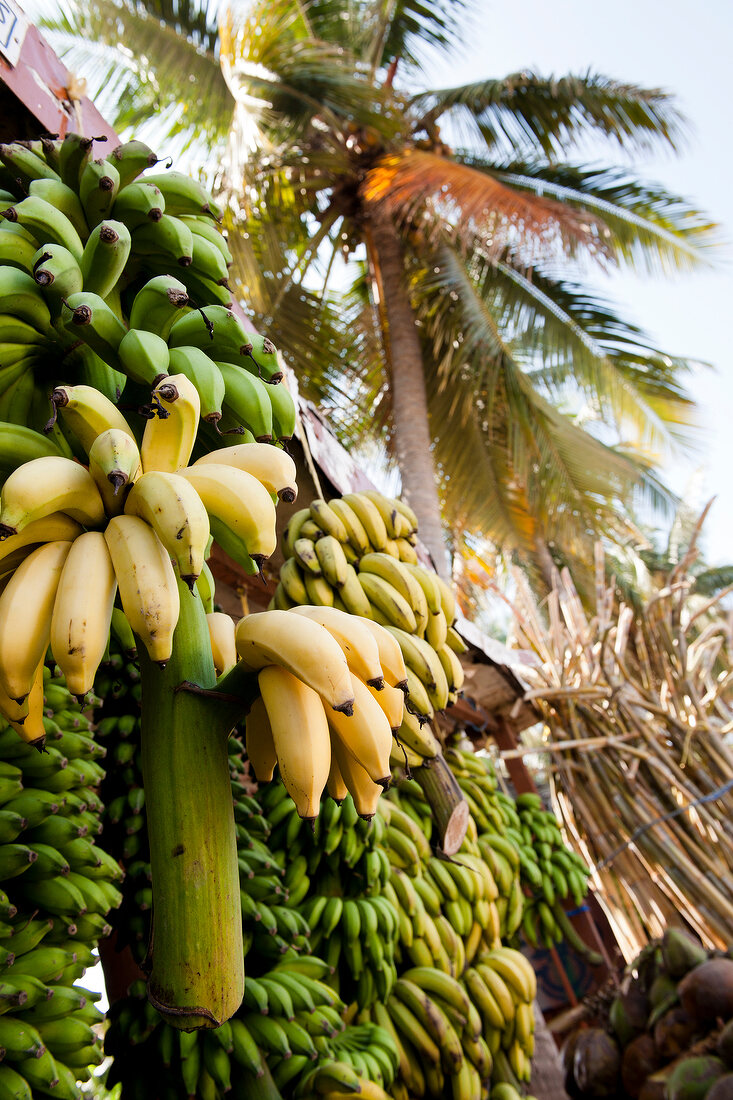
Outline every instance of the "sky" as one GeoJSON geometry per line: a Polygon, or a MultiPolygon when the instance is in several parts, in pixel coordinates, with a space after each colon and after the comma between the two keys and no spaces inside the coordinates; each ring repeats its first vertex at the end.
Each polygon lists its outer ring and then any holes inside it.
{"type": "Polygon", "coordinates": [[[730,0],[700,0],[694,5],[682,0],[616,0],[610,5],[584,0],[525,0],[519,5],[500,0],[477,0],[467,51],[461,58],[430,65],[430,81],[434,87],[447,87],[527,69],[544,76],[593,71],[618,80],[672,92],[690,127],[681,155],[667,153],[633,161],[635,175],[662,183],[666,189],[690,199],[719,225],[722,244],[710,268],[668,278],[635,277],[623,270],[596,284],[622,308],[625,316],[643,327],[663,350],[711,364],[714,369],[700,369],[686,383],[700,406],[699,450],[694,456],[679,456],[667,467],[666,480],[680,497],[699,509],[712,495],[716,497],[705,527],[704,552],[710,564],[733,562],[733,354],[729,326],[733,309],[733,213],[730,208],[733,173],[733,128],[730,104],[730,59],[733,42],[733,5],[730,0]]]}

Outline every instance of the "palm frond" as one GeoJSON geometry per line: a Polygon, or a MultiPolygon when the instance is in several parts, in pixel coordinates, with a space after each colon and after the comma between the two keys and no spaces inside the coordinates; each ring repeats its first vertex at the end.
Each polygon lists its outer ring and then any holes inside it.
{"type": "Polygon", "coordinates": [[[700,596],[711,597],[723,589],[733,584],[733,564],[707,569],[697,574],[692,591],[700,596]]]}
{"type": "Polygon", "coordinates": [[[563,203],[574,209],[587,212],[596,231],[601,233],[606,248],[614,258],[655,273],[688,268],[711,259],[711,250],[720,244],[717,225],[685,198],[669,193],[660,185],[636,180],[624,169],[545,164],[540,162],[509,162],[489,164],[482,160],[484,169],[495,172],[497,179],[509,186],[563,203]]]}
{"type": "Polygon", "coordinates": [[[590,71],[583,74],[542,77],[530,71],[515,73],[501,79],[491,79],[453,88],[423,92],[413,98],[410,106],[421,115],[421,124],[430,126],[448,111],[457,115],[472,126],[494,155],[524,149],[530,154],[533,149],[548,158],[564,157],[574,145],[596,133],[615,141],[628,152],[644,152],[663,143],[675,148],[684,128],[683,120],[668,92],[619,82],[590,71]]]}
{"type": "Polygon", "coordinates": [[[378,27],[379,35],[377,42],[382,46],[378,56],[381,67],[397,61],[412,68],[421,66],[429,49],[449,49],[457,42],[461,17],[466,6],[465,0],[431,0],[430,4],[422,0],[393,0],[387,3],[380,0],[370,6],[377,10],[386,10],[385,28],[378,27]]]}

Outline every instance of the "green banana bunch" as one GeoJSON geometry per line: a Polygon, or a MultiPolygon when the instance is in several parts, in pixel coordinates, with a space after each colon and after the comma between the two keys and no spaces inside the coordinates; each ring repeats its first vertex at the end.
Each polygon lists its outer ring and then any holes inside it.
{"type": "Polygon", "coordinates": [[[42,669],[43,721],[48,751],[41,755],[22,741],[13,728],[3,725],[0,731],[0,1042],[5,1052],[0,1072],[0,1088],[16,1090],[9,1094],[29,1097],[48,1092],[62,1097],[81,1098],[79,1083],[90,1079],[92,1069],[103,1061],[103,1053],[95,1027],[104,1019],[93,1003],[99,997],[75,984],[96,960],[92,951],[112,930],[107,916],[122,900],[117,886],[123,877],[120,865],[97,843],[101,827],[102,804],[97,792],[104,770],[98,763],[105,751],[96,741],[90,718],[51,665],[42,669]]]}

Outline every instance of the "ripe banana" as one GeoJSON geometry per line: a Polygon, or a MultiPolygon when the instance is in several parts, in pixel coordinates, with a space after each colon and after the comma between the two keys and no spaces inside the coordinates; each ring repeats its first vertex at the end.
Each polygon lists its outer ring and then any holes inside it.
{"type": "Polygon", "coordinates": [[[370,821],[376,812],[383,787],[379,784],[374,782],[366,771],[347,750],[338,738],[333,738],[331,744],[331,751],[342,780],[353,799],[355,807],[359,816],[370,821]]]}
{"type": "Polygon", "coordinates": [[[139,450],[137,444],[128,431],[110,427],[96,436],[89,449],[89,471],[98,489],[104,504],[106,514],[111,517],[123,513],[126,495],[135,480],[142,472],[139,450]]]}
{"type": "Polygon", "coordinates": [[[135,482],[125,502],[124,508],[125,514],[138,516],[150,525],[178,567],[179,574],[193,592],[195,583],[202,570],[210,534],[209,518],[203,502],[197,491],[186,478],[177,474],[156,470],[148,470],[135,482]]]}
{"type": "Polygon", "coordinates": [[[13,701],[22,702],[30,691],[38,668],[48,647],[53,607],[63,566],[72,544],[67,541],[53,541],[40,546],[29,555],[14,572],[0,597],[0,686],[13,701]]]}
{"type": "Polygon", "coordinates": [[[380,551],[384,550],[388,537],[384,522],[374,503],[366,497],[358,493],[344,494],[342,499],[352,508],[364,528],[372,548],[380,551]]]}
{"type": "Polygon", "coordinates": [[[317,622],[329,632],[339,644],[353,673],[366,683],[378,690],[385,685],[380,660],[379,649],[374,636],[366,625],[356,617],[329,607],[306,606],[293,607],[292,612],[317,622]]]}
{"type": "Polygon", "coordinates": [[[245,546],[247,553],[260,569],[265,560],[275,551],[277,543],[275,507],[267,490],[255,477],[238,468],[212,463],[191,466],[180,472],[198,493],[210,517],[211,529],[215,539],[229,552],[225,532],[229,532],[245,546]]]}
{"type": "Polygon", "coordinates": [[[292,612],[274,610],[246,616],[239,622],[236,632],[237,651],[245,666],[255,671],[271,664],[280,665],[316,691],[330,707],[345,714],[352,714],[354,699],[352,680],[344,654],[336,640],[319,624],[301,616],[296,619],[292,612]]]}
{"type": "Polygon", "coordinates": [[[389,784],[391,777],[389,758],[392,745],[392,730],[384,712],[367,687],[357,676],[351,674],[353,699],[353,714],[349,716],[336,712],[327,716],[332,732],[343,747],[366,772],[373,781],[386,788],[389,784]]]}
{"type": "Polygon", "coordinates": [[[411,636],[415,634],[417,627],[417,622],[415,614],[406,599],[387,581],[383,577],[367,572],[359,572],[358,576],[359,582],[371,604],[380,612],[391,625],[399,628],[411,636]]]}
{"type": "Polygon", "coordinates": [[[88,455],[96,437],[110,428],[126,433],[134,442],[134,434],[122,413],[112,402],[96,389],[87,385],[66,385],[56,387],[51,394],[51,401],[55,410],[60,411],[62,419],[77,438],[88,455]]]}
{"type": "Polygon", "coordinates": [[[82,696],[92,689],[95,676],[108,644],[111,618],[117,587],[115,573],[104,536],[99,532],[85,532],[72,543],[63,566],[53,607],[50,628],[50,645],[55,660],[67,681],[68,690],[74,695],[82,696]]]}
{"type": "Polygon", "coordinates": [[[247,714],[245,722],[245,738],[247,755],[255,777],[258,782],[265,783],[272,780],[278,760],[269,719],[263,698],[259,696],[255,701],[247,714]]]}
{"type": "Polygon", "coordinates": [[[2,489],[2,507],[0,511],[0,539],[17,534],[33,521],[61,510],[86,527],[99,527],[105,520],[103,504],[93,479],[86,468],[66,457],[46,456],[25,463],[9,475],[2,489]]]}
{"type": "Polygon", "coordinates": [[[331,750],[328,723],[320,695],[283,667],[269,665],[259,672],[258,681],[270,724],[282,781],[294,801],[299,817],[312,820],[318,815],[321,796],[327,782],[330,768],[331,750]]]}
{"type": "Polygon", "coordinates": [[[255,442],[239,444],[210,452],[195,461],[193,465],[199,466],[211,463],[229,465],[243,470],[257,478],[269,492],[275,494],[286,503],[293,503],[297,497],[296,472],[295,464],[290,456],[282,449],[272,446],[255,442]]]}
{"type": "Polygon", "coordinates": [[[104,534],[115,570],[123,609],[134,632],[143,642],[151,660],[163,665],[171,658],[173,635],[180,611],[178,587],[169,555],[151,527],[137,516],[122,515],[111,519],[104,534]]]}
{"type": "Polygon", "coordinates": [[[206,615],[211,645],[214,665],[217,676],[223,675],[233,667],[237,661],[235,638],[235,625],[232,617],[223,612],[211,612],[206,615]]]}
{"type": "Polygon", "coordinates": [[[155,470],[174,473],[187,465],[194,445],[200,416],[200,399],[195,386],[183,375],[168,375],[159,382],[152,393],[152,406],[156,413],[146,424],[140,450],[144,472],[155,470]]]}

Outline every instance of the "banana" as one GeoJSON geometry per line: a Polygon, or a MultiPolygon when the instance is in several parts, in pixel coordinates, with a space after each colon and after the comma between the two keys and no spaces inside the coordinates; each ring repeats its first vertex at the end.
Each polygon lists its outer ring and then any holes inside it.
{"type": "Polygon", "coordinates": [[[21,703],[30,692],[38,668],[48,646],[53,606],[63,566],[72,543],[67,541],[55,541],[44,544],[31,553],[15,571],[0,597],[0,685],[9,698],[21,703]]]}
{"type": "Polygon", "coordinates": [[[225,382],[221,370],[205,352],[198,348],[182,346],[169,350],[169,370],[171,374],[184,374],[195,387],[199,395],[201,406],[201,418],[216,426],[222,417],[222,406],[226,392],[225,382]]]}
{"type": "Polygon", "coordinates": [[[315,553],[321,568],[322,573],[327,582],[334,588],[339,589],[343,587],[346,582],[348,565],[341,545],[334,536],[326,535],[315,542],[315,553]]]}
{"type": "Polygon", "coordinates": [[[322,571],[321,566],[315,551],[315,545],[309,538],[301,537],[296,539],[293,544],[293,551],[295,558],[304,571],[304,581],[306,576],[310,575],[314,577],[322,577],[322,571]]]}
{"type": "Polygon", "coordinates": [[[396,687],[406,690],[407,682],[405,662],[398,640],[385,628],[366,617],[362,617],[365,624],[377,642],[380,663],[385,681],[390,687],[396,687]]]}
{"type": "Polygon", "coordinates": [[[407,670],[407,701],[406,706],[411,713],[419,718],[432,719],[434,715],[434,710],[426,689],[422,682],[408,665],[407,670]]]}
{"type": "Polygon", "coordinates": [[[58,511],[64,512],[86,527],[98,527],[104,522],[104,508],[94,481],[86,468],[68,458],[60,456],[45,456],[25,463],[10,474],[2,489],[2,507],[0,511],[0,538],[18,534],[31,522],[58,511]]]}
{"type": "Polygon", "coordinates": [[[269,718],[263,699],[260,695],[255,701],[247,714],[245,722],[245,729],[246,751],[256,780],[260,783],[266,783],[272,780],[278,759],[269,718]]]}
{"type": "Polygon", "coordinates": [[[78,189],[79,179],[85,165],[91,157],[93,138],[87,138],[75,133],[67,133],[61,143],[59,151],[59,174],[64,183],[71,189],[75,191],[78,189]]]}
{"type": "Polygon", "coordinates": [[[437,711],[446,707],[448,699],[448,683],[438,656],[425,640],[392,626],[384,627],[398,640],[405,662],[417,675],[426,687],[431,702],[437,711]]]}
{"type": "Polygon", "coordinates": [[[501,946],[493,949],[486,954],[482,956],[482,961],[496,971],[514,991],[521,1000],[530,1003],[535,999],[537,991],[536,977],[534,971],[526,957],[520,952],[510,948],[501,946]]]}
{"type": "Polygon", "coordinates": [[[47,337],[30,324],[11,313],[0,313],[0,345],[16,344],[23,346],[35,345],[40,349],[48,347],[47,337]]]}
{"type": "Polygon", "coordinates": [[[166,375],[153,390],[152,399],[153,407],[158,412],[146,423],[140,450],[144,472],[156,470],[172,474],[186,466],[194,446],[200,415],[200,400],[195,386],[183,375],[166,375]]]}
{"type": "Polygon", "coordinates": [[[14,560],[19,564],[37,544],[55,541],[73,541],[83,530],[80,524],[63,512],[56,512],[27,524],[21,533],[9,537],[0,543],[0,573],[6,573],[17,566],[10,563],[14,560]]]}
{"type": "MultiPolygon", "coordinates": [[[[149,280],[136,294],[130,310],[130,329],[144,330],[155,334],[167,341],[175,324],[190,311],[190,303],[186,286],[172,275],[158,275],[149,280]]],[[[207,332],[198,313],[193,314],[205,337],[207,332]]],[[[193,343],[193,341],[182,341],[182,343],[193,343]]]]}
{"type": "Polygon", "coordinates": [[[372,548],[379,551],[384,550],[388,537],[387,531],[383,520],[374,503],[366,497],[359,493],[344,494],[342,499],[350,506],[359,519],[366,533],[372,548]]]}
{"type": "Polygon", "coordinates": [[[59,180],[58,173],[47,163],[44,158],[26,144],[18,141],[11,143],[0,145],[0,161],[10,170],[14,179],[18,179],[27,186],[33,180],[43,178],[59,180]]]}
{"type": "Polygon", "coordinates": [[[124,187],[118,194],[111,209],[111,217],[125,224],[130,232],[149,221],[154,222],[159,221],[165,211],[165,200],[160,189],[147,180],[143,179],[124,187]]]}
{"type": "Polygon", "coordinates": [[[272,665],[260,670],[258,680],[270,725],[281,776],[284,784],[295,803],[299,817],[313,820],[318,815],[321,797],[329,775],[331,752],[328,723],[322,700],[318,693],[283,667],[272,665]]]}
{"type": "Polygon", "coordinates": [[[338,738],[333,738],[331,744],[331,751],[342,780],[353,799],[356,810],[360,817],[370,821],[376,812],[380,797],[383,791],[381,784],[374,782],[367,772],[345,747],[338,738]]]}
{"type": "Polygon", "coordinates": [[[230,465],[243,470],[257,478],[269,492],[275,494],[286,503],[292,503],[297,499],[296,469],[294,461],[285,451],[279,448],[255,442],[239,444],[208,453],[194,462],[194,467],[212,463],[230,465]]]}
{"type": "Polygon", "coordinates": [[[217,676],[223,675],[237,663],[237,657],[235,639],[235,624],[230,615],[221,612],[211,612],[206,615],[215,669],[217,676]]]}
{"type": "Polygon", "coordinates": [[[67,682],[68,689],[73,695],[82,696],[92,689],[95,676],[108,644],[112,611],[117,589],[117,583],[111,558],[103,535],[99,532],[86,532],[74,540],[66,557],[58,584],[50,626],[50,644],[53,655],[67,682]]]}
{"type": "Polygon", "coordinates": [[[436,573],[435,575],[441,596],[441,605],[447,623],[449,627],[453,624],[456,616],[456,607],[455,596],[451,587],[436,573]]]}
{"type": "Polygon", "coordinates": [[[204,216],[188,215],[178,215],[184,223],[190,228],[193,235],[201,237],[216,247],[219,251],[227,268],[233,264],[233,258],[224,235],[220,229],[208,218],[204,216]]]}
{"type": "Polygon", "coordinates": [[[225,534],[230,532],[243,543],[247,553],[259,569],[277,547],[275,507],[267,490],[255,477],[238,468],[213,463],[199,466],[193,465],[179,472],[197,490],[210,517],[211,529],[215,539],[229,552],[225,534]]]}
{"type": "Polygon", "coordinates": [[[169,337],[169,347],[184,346],[196,346],[201,348],[217,361],[224,361],[244,366],[251,334],[244,327],[239,318],[228,309],[220,305],[208,305],[204,308],[177,319],[170,330],[169,337]]]}
{"type": "Polygon", "coordinates": [[[279,384],[270,387],[268,394],[272,408],[273,426],[273,434],[278,441],[284,443],[291,440],[296,431],[298,411],[295,401],[284,381],[279,384]]]}
{"type": "Polygon", "coordinates": [[[320,624],[335,638],[344,653],[350,669],[359,678],[377,689],[384,684],[377,643],[374,637],[365,624],[354,617],[330,607],[299,606],[292,609],[293,613],[306,617],[320,624]]]}
{"type": "Polygon", "coordinates": [[[401,562],[384,553],[369,553],[362,556],[359,563],[359,571],[360,575],[366,572],[381,577],[399,592],[412,609],[415,617],[417,633],[424,633],[430,616],[426,598],[423,590],[416,578],[401,562]]]}
{"type": "Polygon", "coordinates": [[[446,644],[435,648],[439,659],[445,673],[449,688],[452,691],[460,692],[463,686],[465,676],[463,668],[456,654],[446,644]]]}
{"type": "Polygon", "coordinates": [[[189,222],[185,222],[186,227],[192,232],[193,249],[192,250],[193,264],[197,271],[219,285],[227,286],[228,266],[222,253],[217,245],[200,234],[196,233],[189,222]]]}
{"type": "Polygon", "coordinates": [[[369,500],[373,503],[383,520],[388,538],[394,540],[402,534],[401,514],[394,499],[389,498],[377,490],[361,490],[360,496],[369,500]]]}
{"type": "Polygon", "coordinates": [[[166,209],[173,215],[208,215],[219,221],[219,212],[212,197],[200,183],[185,173],[170,170],[163,173],[146,175],[145,179],[159,188],[165,197],[166,209]]]}
{"type": "Polygon", "coordinates": [[[337,712],[327,715],[331,730],[342,746],[367,773],[372,780],[384,787],[388,786],[391,778],[389,759],[392,743],[392,732],[385,714],[367,687],[357,676],[350,674],[354,701],[352,715],[348,717],[337,712]]]}
{"type": "Polygon", "coordinates": [[[304,583],[304,579],[297,562],[294,558],[288,558],[280,568],[280,584],[288,598],[294,606],[308,604],[309,597],[304,583]]]}
{"type": "Polygon", "coordinates": [[[61,412],[62,420],[74,434],[88,455],[94,442],[99,435],[111,429],[125,433],[134,441],[134,433],[118,407],[95,388],[85,385],[65,385],[56,387],[51,394],[51,402],[55,410],[61,412]]]}
{"type": "Polygon", "coordinates": [[[441,608],[437,614],[429,614],[427,620],[424,635],[427,642],[431,645],[434,650],[439,651],[445,647],[447,636],[447,622],[441,608]]]}
{"type": "Polygon", "coordinates": [[[327,502],[318,499],[311,502],[310,507],[310,513],[313,520],[326,535],[330,535],[340,543],[348,542],[348,533],[345,526],[327,502]]]}
{"type": "Polygon", "coordinates": [[[119,367],[118,350],[121,342],[128,329],[104,299],[90,291],[82,291],[67,298],[64,304],[69,312],[63,314],[64,325],[70,334],[81,339],[109,366],[115,370],[119,367]]]}
{"type": "Polygon", "coordinates": [[[116,167],[108,161],[101,159],[94,160],[88,159],[81,171],[79,177],[78,192],[88,225],[92,228],[108,217],[120,188],[120,176],[116,167]]]}
{"type": "Polygon", "coordinates": [[[280,665],[316,691],[330,707],[346,714],[352,713],[354,701],[352,679],[344,654],[336,640],[319,624],[301,616],[296,620],[292,612],[273,610],[246,616],[238,623],[236,634],[237,650],[244,666],[252,670],[257,670],[271,664],[280,665]],[[298,623],[297,630],[294,626],[294,619],[298,623]]]}
{"type": "Polygon", "coordinates": [[[497,971],[480,959],[474,963],[474,968],[494,1000],[498,1010],[505,1022],[504,1029],[509,1028],[512,1024],[516,1010],[516,999],[511,988],[497,971]]]}
{"type": "Polygon", "coordinates": [[[33,268],[37,251],[35,241],[31,240],[24,236],[3,232],[0,225],[0,265],[15,267],[29,274],[33,274],[33,268]]]}
{"type": "Polygon", "coordinates": [[[123,515],[111,518],[104,535],[109,549],[118,583],[123,610],[134,632],[142,641],[151,659],[163,666],[171,658],[172,640],[180,609],[178,587],[169,555],[151,527],[137,516],[123,515]]]}
{"type": "Polygon", "coordinates": [[[342,497],[335,497],[329,503],[330,507],[342,524],[346,532],[348,542],[357,552],[359,556],[369,553],[371,548],[366,532],[360,520],[349,504],[342,497]]]}
{"type": "MultiPolygon", "coordinates": [[[[332,749],[331,761],[326,788],[329,795],[337,804],[341,804],[350,792],[342,775],[337,761],[332,749]]],[[[339,901],[342,899],[333,899],[339,901]]]]}
{"type": "Polygon", "coordinates": [[[112,220],[103,221],[93,229],[86,241],[80,263],[83,280],[83,289],[97,294],[105,299],[115,287],[125,267],[131,251],[131,240],[130,231],[123,222],[112,220]]]}
{"type": "Polygon", "coordinates": [[[255,375],[272,385],[277,385],[281,383],[283,375],[278,360],[277,350],[272,342],[267,337],[255,332],[250,332],[244,353],[252,362],[255,375]]]}
{"type": "Polygon", "coordinates": [[[406,599],[387,581],[383,577],[367,572],[359,572],[358,576],[359,582],[371,604],[381,613],[392,626],[398,627],[409,636],[413,636],[417,628],[416,616],[406,599]]]}
{"type": "Polygon", "coordinates": [[[432,759],[439,755],[441,748],[440,743],[435,736],[429,724],[422,723],[405,709],[403,716],[402,724],[394,736],[399,743],[423,758],[432,759]]]}
{"type": "Polygon", "coordinates": [[[193,250],[193,239],[190,228],[169,212],[171,206],[166,198],[166,212],[156,221],[147,220],[132,230],[132,250],[135,255],[160,257],[167,263],[173,261],[181,267],[187,268],[192,264],[193,250]]]}
{"type": "Polygon", "coordinates": [[[416,551],[410,542],[404,538],[394,540],[397,551],[399,560],[406,564],[417,566],[419,562],[416,551]]]}
{"type": "Polygon", "coordinates": [[[358,576],[353,566],[349,564],[346,570],[346,575],[344,583],[339,590],[339,596],[347,610],[351,615],[369,619],[372,613],[371,605],[359,581],[358,576]]]}
{"type": "Polygon", "coordinates": [[[46,732],[44,723],[43,660],[35,671],[28,695],[20,705],[9,697],[0,686],[0,711],[22,740],[40,751],[44,748],[46,732]]]}
{"type": "Polygon", "coordinates": [[[83,275],[79,262],[69,250],[59,244],[48,244],[43,246],[34,253],[32,259],[32,270],[33,276],[54,316],[59,317],[62,311],[63,303],[69,296],[81,292],[83,285],[83,275]]]}
{"type": "Polygon", "coordinates": [[[50,333],[51,319],[50,310],[44,299],[40,289],[31,275],[17,268],[4,265],[0,267],[0,314],[12,315],[16,319],[25,323],[38,333],[44,335],[50,333]]]}
{"type": "Polygon", "coordinates": [[[124,507],[125,514],[138,516],[150,525],[178,567],[179,575],[193,593],[195,583],[202,569],[210,533],[208,514],[201,498],[193,485],[183,476],[158,470],[148,470],[136,481],[126,499],[124,507]]]}
{"type": "Polygon", "coordinates": [[[367,683],[369,690],[383,711],[394,735],[399,729],[403,721],[405,696],[400,689],[391,687],[382,681],[382,685],[379,689],[367,683]]]}
{"type": "Polygon", "coordinates": [[[61,245],[70,251],[77,261],[81,263],[83,245],[79,234],[67,216],[49,202],[37,196],[29,195],[28,197],[1,212],[3,217],[12,222],[18,223],[41,242],[61,245]]]}
{"type": "Polygon", "coordinates": [[[145,169],[150,168],[159,163],[159,159],[150,147],[140,140],[132,140],[118,146],[109,153],[106,159],[114,165],[118,172],[120,189],[124,191],[145,169]]]}
{"type": "Polygon", "coordinates": [[[210,613],[214,611],[215,582],[210,569],[206,561],[203,565],[201,573],[196,583],[197,592],[202,601],[205,613],[210,613]]]}
{"type": "Polygon", "coordinates": [[[103,502],[106,513],[109,517],[122,514],[127,493],[135,480],[141,473],[140,453],[136,442],[127,429],[109,428],[98,434],[89,447],[89,471],[97,487],[103,502]]]}
{"type": "Polygon", "coordinates": [[[266,443],[271,441],[273,437],[272,407],[268,393],[268,387],[259,378],[238,366],[225,361],[217,361],[217,365],[222,375],[226,388],[225,405],[236,420],[240,422],[253,433],[258,442],[266,443]]]}
{"type": "Polygon", "coordinates": [[[118,347],[117,352],[121,367],[132,381],[152,389],[161,376],[169,373],[170,357],[168,346],[163,338],[155,333],[140,329],[131,328],[122,339],[118,347]]]}

